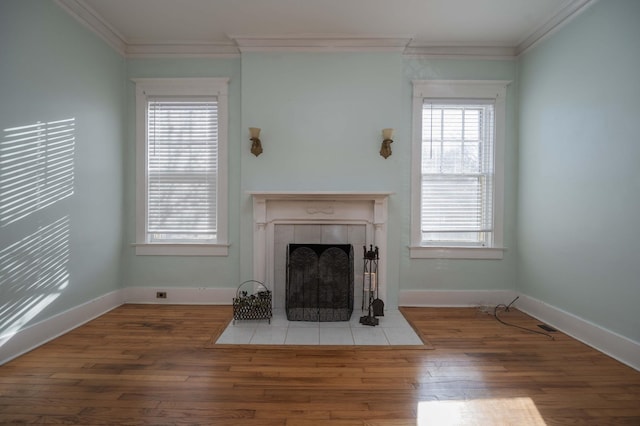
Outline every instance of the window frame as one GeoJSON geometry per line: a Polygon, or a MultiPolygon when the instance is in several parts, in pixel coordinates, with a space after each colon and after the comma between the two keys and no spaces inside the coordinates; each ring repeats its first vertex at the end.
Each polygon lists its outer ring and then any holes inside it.
{"type": "Polygon", "coordinates": [[[136,87],[136,238],[135,247],[136,255],[218,256],[228,256],[228,94],[229,78],[138,78],[132,80],[136,87]],[[218,169],[216,194],[217,198],[217,233],[215,241],[200,242],[148,242],[147,237],[147,196],[148,192],[147,157],[147,108],[149,97],[216,97],[218,104],[218,169]]]}
{"type": "Polygon", "coordinates": [[[411,258],[485,259],[502,259],[504,250],[503,243],[504,213],[504,151],[506,132],[506,90],[510,81],[496,80],[413,80],[413,113],[411,183],[411,242],[409,248],[411,258]],[[494,157],[493,220],[493,239],[488,246],[478,246],[426,243],[422,241],[421,221],[422,149],[422,112],[425,99],[434,99],[452,101],[461,101],[477,99],[494,101],[495,128],[494,157]]]}

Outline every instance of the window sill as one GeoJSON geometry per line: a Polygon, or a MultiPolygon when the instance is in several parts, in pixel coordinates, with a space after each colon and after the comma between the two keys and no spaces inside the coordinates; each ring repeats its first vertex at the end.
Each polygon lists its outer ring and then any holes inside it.
{"type": "Polygon", "coordinates": [[[502,259],[505,248],[487,247],[460,247],[428,246],[409,246],[410,258],[423,259],[468,259],[491,260],[498,260],[502,259]]]}
{"type": "Polygon", "coordinates": [[[155,243],[140,243],[135,245],[135,254],[144,256],[148,255],[165,256],[228,256],[228,252],[229,244],[177,244],[155,243]]]}

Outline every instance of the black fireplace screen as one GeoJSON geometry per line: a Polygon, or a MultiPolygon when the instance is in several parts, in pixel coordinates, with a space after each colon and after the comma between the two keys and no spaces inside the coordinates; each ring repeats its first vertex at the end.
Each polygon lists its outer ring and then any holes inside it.
{"type": "Polygon", "coordinates": [[[353,249],[350,244],[289,244],[287,251],[287,274],[285,307],[288,320],[295,321],[348,321],[353,311],[354,297],[354,282],[353,249]]]}

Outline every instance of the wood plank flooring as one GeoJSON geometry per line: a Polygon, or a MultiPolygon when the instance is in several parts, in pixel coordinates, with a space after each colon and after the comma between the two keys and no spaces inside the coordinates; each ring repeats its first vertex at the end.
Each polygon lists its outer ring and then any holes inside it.
{"type": "MultiPolygon", "coordinates": [[[[98,425],[360,425],[564,425],[640,425],[640,373],[561,333],[553,333],[554,339],[503,325],[490,315],[471,308],[403,308],[403,312],[418,331],[436,348],[431,351],[419,348],[294,346],[270,347],[249,346],[207,347],[233,316],[229,306],[124,305],[81,327],[0,367],[0,423],[39,423],[98,425]]],[[[536,330],[539,322],[514,309],[501,315],[501,319],[536,330]]]]}

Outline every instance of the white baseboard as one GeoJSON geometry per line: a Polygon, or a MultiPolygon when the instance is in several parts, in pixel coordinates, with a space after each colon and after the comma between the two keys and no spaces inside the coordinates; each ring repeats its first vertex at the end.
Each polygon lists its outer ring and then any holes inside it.
{"type": "Polygon", "coordinates": [[[94,299],[25,328],[10,336],[0,336],[0,365],[34,349],[39,346],[64,334],[109,311],[123,304],[124,300],[122,290],[117,290],[94,299]]]}
{"type": "Polygon", "coordinates": [[[528,296],[522,294],[514,307],[563,332],[605,354],[635,369],[640,371],[640,343],[627,338],[551,305],[528,296]]]}
{"type": "Polygon", "coordinates": [[[560,309],[531,297],[509,290],[448,291],[444,290],[400,290],[398,306],[417,307],[453,307],[494,306],[501,303],[508,304],[517,296],[519,297],[514,306],[523,312],[541,321],[611,357],[635,369],[640,371],[640,343],[634,341],[560,309]]]}
{"type": "Polygon", "coordinates": [[[398,300],[398,306],[417,307],[461,307],[484,306],[494,306],[501,303],[508,304],[517,296],[517,293],[511,290],[406,290],[400,290],[398,300]]]}
{"type": "Polygon", "coordinates": [[[192,288],[170,287],[129,287],[124,290],[124,299],[126,303],[152,304],[189,304],[220,305],[231,305],[233,300],[236,295],[237,288],[192,288]],[[156,292],[165,292],[167,297],[162,299],[156,297],[156,292]]]}
{"type": "Polygon", "coordinates": [[[190,304],[231,305],[233,299],[236,295],[236,288],[191,288],[131,287],[112,292],[89,301],[83,304],[26,327],[11,336],[0,336],[0,365],[30,351],[47,342],[56,338],[125,303],[158,304],[190,304]],[[156,291],[166,292],[167,299],[156,299],[156,291]]]}

